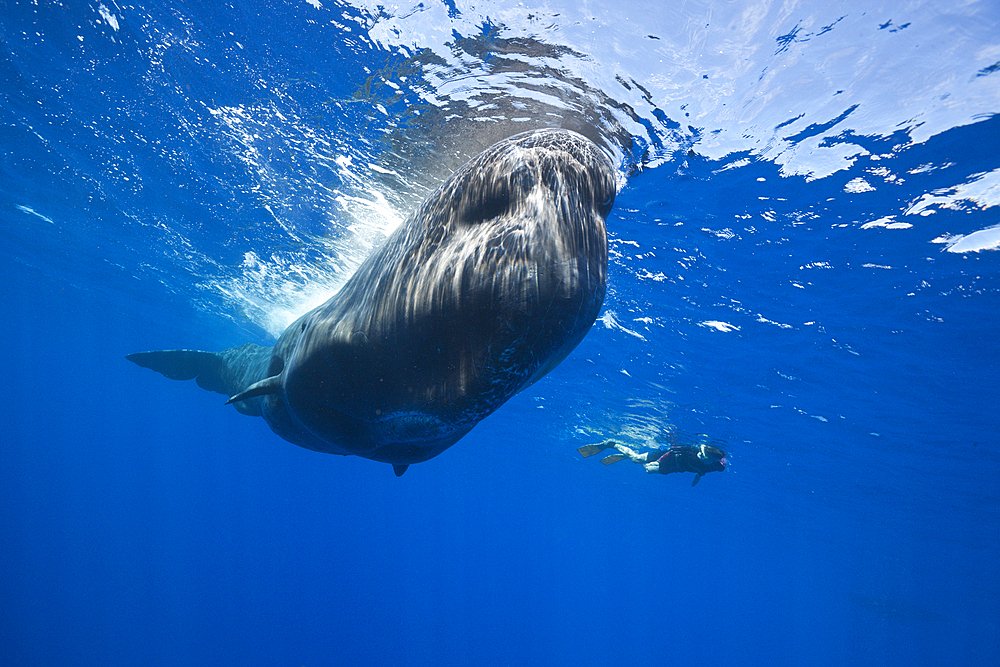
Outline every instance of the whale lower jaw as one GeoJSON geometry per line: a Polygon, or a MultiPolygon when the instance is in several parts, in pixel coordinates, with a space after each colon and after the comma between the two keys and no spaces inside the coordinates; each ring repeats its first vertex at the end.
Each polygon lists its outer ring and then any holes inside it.
{"type": "Polygon", "coordinates": [[[460,439],[472,429],[477,421],[457,423],[445,421],[433,416],[418,412],[403,412],[389,415],[369,425],[370,440],[379,444],[371,451],[357,454],[372,460],[399,465],[405,465],[422,462],[435,457],[460,439]]]}
{"type": "Polygon", "coordinates": [[[283,424],[271,423],[272,429],[287,440],[305,448],[324,453],[340,455],[351,455],[375,461],[397,465],[406,465],[422,462],[433,458],[458,441],[472,429],[479,420],[463,418],[448,420],[419,411],[400,411],[381,416],[375,421],[362,420],[342,413],[338,416],[339,433],[311,432],[306,424],[287,432],[282,428],[283,424]]]}

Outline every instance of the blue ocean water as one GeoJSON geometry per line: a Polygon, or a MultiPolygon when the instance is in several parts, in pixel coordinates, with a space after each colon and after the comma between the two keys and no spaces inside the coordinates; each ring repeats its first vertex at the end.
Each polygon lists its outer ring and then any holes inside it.
{"type": "Polygon", "coordinates": [[[5,424],[0,451],[0,663],[15,665],[466,665],[715,664],[832,665],[992,665],[1000,662],[1000,433],[997,330],[1000,296],[1000,14],[995,3],[698,2],[401,4],[291,0],[229,4],[162,1],[145,5],[8,2],[0,10],[0,278],[4,286],[5,424]],[[621,190],[608,222],[612,260],[605,310],[585,340],[557,369],[504,406],[448,451],[397,479],[385,464],[296,448],[191,383],[172,382],[125,361],[128,352],[182,347],[215,350],[247,342],[269,345],[289,321],[333,293],[369,251],[446,175],[497,138],[545,125],[579,129],[598,141],[619,164],[621,190]],[[607,468],[575,451],[610,436],[644,447],[710,439],[729,451],[730,468],[691,487],[688,475],[648,476],[627,461],[607,468]]]}

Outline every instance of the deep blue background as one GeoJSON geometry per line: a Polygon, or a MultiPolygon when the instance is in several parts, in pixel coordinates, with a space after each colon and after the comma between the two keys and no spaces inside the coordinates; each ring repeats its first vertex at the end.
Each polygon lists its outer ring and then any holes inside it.
{"type": "MultiPolygon", "coordinates": [[[[219,153],[203,129],[185,134],[166,124],[198,105],[155,113],[172,99],[245,100],[258,74],[295,66],[311,75],[278,98],[289,106],[317,112],[314,126],[346,145],[366,131],[345,105],[338,113],[325,98],[363,83],[348,78],[386,54],[311,42],[290,28],[286,42],[248,16],[193,13],[204,24],[185,27],[167,5],[146,10],[149,23],[197,35],[207,51],[231,23],[245,28],[244,55],[257,69],[173,70],[180,87],[151,97],[127,57],[111,79],[72,55],[78,22],[54,16],[42,45],[29,46],[25,21],[47,21],[32,10],[5,10],[0,207],[4,413],[0,457],[0,662],[13,665],[206,664],[480,665],[561,664],[990,665],[1000,661],[1000,526],[997,314],[1000,310],[1000,252],[950,254],[930,239],[996,226],[998,206],[941,208],[909,229],[859,228],[857,223],[904,211],[925,193],[940,192],[999,168],[1000,123],[994,115],[910,145],[907,135],[851,138],[890,159],[861,158],[848,170],[811,181],[749,154],[712,160],[692,154],[630,176],[609,219],[613,257],[605,317],[557,371],[508,403],[448,452],[396,479],[386,465],[295,448],[190,383],[174,383],[124,361],[130,351],[176,347],[213,349],[268,337],[260,327],[204,288],[204,256],[237,273],[242,252],[281,242],[234,153],[219,153]],[[576,454],[576,447],[611,435],[691,438],[698,432],[725,441],[732,468],[690,487],[688,476],[649,477],[627,462],[608,468],[576,454]],[[858,194],[845,192],[846,183],[886,164],[907,182],[858,194]],[[86,77],[121,85],[85,92],[86,77]],[[704,324],[713,320],[739,327],[725,333],[704,324]],[[144,142],[162,128],[162,146],[144,142]]],[[[300,214],[285,217],[305,236],[323,225],[322,199],[303,194],[300,214]]],[[[275,139],[274,172],[296,174],[298,166],[275,139]]],[[[143,43],[124,22],[114,44],[143,43]]],[[[287,193],[308,192],[309,182],[289,177],[287,193]]]]}

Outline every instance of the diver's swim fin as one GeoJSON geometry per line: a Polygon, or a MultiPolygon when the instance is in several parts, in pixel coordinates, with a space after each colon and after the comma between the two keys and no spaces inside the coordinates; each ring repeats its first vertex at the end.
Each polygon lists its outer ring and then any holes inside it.
{"type": "Polygon", "coordinates": [[[700,480],[704,473],[698,473],[692,482],[691,486],[694,487],[700,480]]]}
{"type": "Polygon", "coordinates": [[[393,470],[396,476],[399,477],[405,473],[409,466],[409,464],[393,464],[393,470]]]}
{"type": "Polygon", "coordinates": [[[620,461],[628,457],[624,454],[613,454],[602,459],[601,462],[605,465],[610,465],[620,461]]]}
{"type": "Polygon", "coordinates": [[[595,444],[591,445],[588,445],[578,448],[578,452],[584,457],[589,457],[598,454],[613,446],[614,445],[602,444],[595,444]]]}

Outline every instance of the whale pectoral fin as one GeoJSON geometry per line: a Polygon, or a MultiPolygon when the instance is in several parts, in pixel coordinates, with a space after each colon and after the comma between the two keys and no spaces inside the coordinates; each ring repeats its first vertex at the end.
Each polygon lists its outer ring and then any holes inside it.
{"type": "Polygon", "coordinates": [[[280,375],[276,375],[264,379],[251,385],[243,391],[233,396],[227,400],[226,405],[245,400],[259,396],[277,393],[280,389],[281,380],[280,375]]]}
{"type": "Polygon", "coordinates": [[[224,359],[216,353],[192,350],[160,350],[126,355],[126,359],[140,366],[159,372],[169,379],[180,380],[197,379],[198,385],[207,390],[227,394],[225,381],[223,376],[226,364],[224,359]]]}
{"type": "Polygon", "coordinates": [[[692,482],[691,486],[694,487],[700,480],[704,473],[698,473],[692,482]]]}
{"type": "Polygon", "coordinates": [[[623,454],[615,454],[605,457],[600,461],[605,465],[610,465],[618,462],[628,457],[623,454]]]}
{"type": "Polygon", "coordinates": [[[393,469],[396,476],[399,477],[405,473],[409,466],[408,464],[393,464],[393,469]]]}

